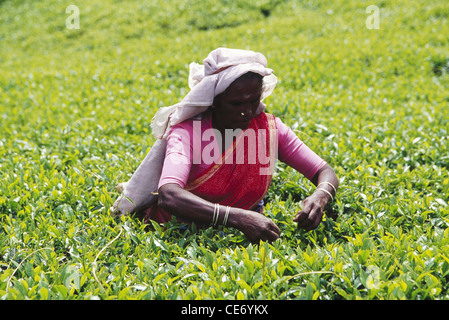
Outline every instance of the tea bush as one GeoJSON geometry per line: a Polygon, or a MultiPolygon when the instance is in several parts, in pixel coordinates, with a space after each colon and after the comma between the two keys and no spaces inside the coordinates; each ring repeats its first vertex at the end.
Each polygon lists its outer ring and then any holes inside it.
{"type": "Polygon", "coordinates": [[[68,1],[5,1],[0,1],[0,269],[0,298],[5,299],[445,299],[449,298],[449,177],[448,118],[449,6],[445,1],[403,1],[371,3],[367,1],[298,1],[288,0],[234,1],[75,1],[80,10],[80,29],[66,28],[68,1]],[[332,165],[340,179],[341,189],[319,228],[309,232],[298,230],[291,220],[305,198],[315,187],[299,174],[279,163],[266,202],[265,214],[271,217],[283,231],[279,240],[273,243],[250,244],[240,232],[229,228],[203,229],[171,222],[165,230],[155,225],[153,231],[131,217],[111,218],[109,209],[118,195],[113,186],[128,179],[154,142],[149,124],[157,108],[177,103],[187,93],[188,62],[200,62],[212,50],[220,46],[249,49],[264,53],[279,79],[278,87],[266,101],[269,110],[293,128],[300,138],[332,165]],[[380,29],[366,28],[366,7],[373,4],[380,8],[380,29]]]}

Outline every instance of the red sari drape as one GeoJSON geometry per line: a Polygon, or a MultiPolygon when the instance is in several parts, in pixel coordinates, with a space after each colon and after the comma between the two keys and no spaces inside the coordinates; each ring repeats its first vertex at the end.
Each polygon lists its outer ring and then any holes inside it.
{"type": "MultiPolygon", "coordinates": [[[[223,153],[220,159],[216,161],[195,180],[187,182],[185,189],[202,198],[213,203],[246,209],[254,209],[266,195],[271,183],[277,149],[277,133],[274,115],[262,113],[251,121],[250,126],[239,134],[234,141],[223,153]]],[[[162,224],[171,220],[173,215],[158,207],[156,203],[145,211],[145,222],[149,219],[156,221],[162,224]]]]}

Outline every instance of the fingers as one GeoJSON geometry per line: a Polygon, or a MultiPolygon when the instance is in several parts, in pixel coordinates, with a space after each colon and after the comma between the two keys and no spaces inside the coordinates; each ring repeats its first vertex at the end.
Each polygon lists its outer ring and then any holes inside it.
{"type": "Polygon", "coordinates": [[[278,235],[280,234],[275,232],[270,230],[271,231],[264,232],[264,233],[254,237],[248,237],[248,238],[252,243],[256,244],[260,242],[261,241],[269,242],[269,243],[273,242],[278,239],[280,235],[278,235]]]}
{"type": "Polygon", "coordinates": [[[271,231],[274,232],[279,238],[279,236],[281,232],[278,226],[273,222],[272,221],[271,227],[271,231]]]}
{"type": "Polygon", "coordinates": [[[281,232],[277,225],[273,222],[270,220],[269,226],[263,231],[262,232],[257,240],[258,243],[260,240],[270,242],[272,242],[279,238],[281,232]]]}
{"type": "Polygon", "coordinates": [[[264,241],[271,242],[272,242],[278,239],[280,235],[279,233],[271,231],[268,235],[267,239],[264,241]]]}
{"type": "Polygon", "coordinates": [[[323,209],[318,205],[313,202],[305,202],[304,205],[303,210],[297,213],[293,221],[297,223],[298,227],[302,228],[308,231],[311,230],[316,229],[322,221],[323,209]]]}
{"type": "Polygon", "coordinates": [[[257,213],[253,222],[257,222],[257,226],[249,229],[246,233],[249,240],[253,243],[257,243],[263,241],[272,242],[279,238],[281,231],[277,225],[271,220],[257,213]]]}

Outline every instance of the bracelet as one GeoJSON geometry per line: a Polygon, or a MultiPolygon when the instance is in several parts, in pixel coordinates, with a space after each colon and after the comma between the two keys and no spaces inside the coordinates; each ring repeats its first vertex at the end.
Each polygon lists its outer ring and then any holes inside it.
{"type": "Polygon", "coordinates": [[[226,209],[225,215],[222,223],[225,227],[227,223],[227,222],[231,207],[229,206],[227,206],[226,209]]]}
{"type": "Polygon", "coordinates": [[[333,197],[331,193],[328,191],[322,188],[317,188],[316,190],[324,191],[326,193],[330,196],[332,201],[333,201],[333,197]]]}
{"type": "Polygon", "coordinates": [[[332,183],[328,182],[324,181],[326,182],[322,182],[317,185],[318,188],[321,184],[326,184],[330,185],[333,189],[336,195],[337,191],[335,187],[332,183]]]}
{"type": "Polygon", "coordinates": [[[214,226],[217,224],[219,216],[219,205],[220,204],[216,203],[214,205],[214,211],[213,215],[212,224],[214,226]]]}

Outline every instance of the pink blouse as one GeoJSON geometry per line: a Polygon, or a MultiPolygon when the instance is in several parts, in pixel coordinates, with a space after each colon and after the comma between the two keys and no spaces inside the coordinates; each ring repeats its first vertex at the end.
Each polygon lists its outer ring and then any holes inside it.
{"type": "MultiPolygon", "coordinates": [[[[166,155],[160,180],[159,187],[168,183],[176,183],[183,189],[188,181],[192,181],[198,177],[217,159],[221,156],[215,136],[212,132],[212,121],[210,113],[206,112],[202,116],[201,120],[190,119],[183,122],[172,127],[167,138],[166,155]]],[[[277,128],[278,140],[278,159],[299,172],[310,180],[327,163],[302,142],[291,129],[284,124],[277,116],[275,119],[277,128]]]]}

